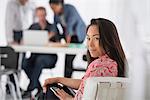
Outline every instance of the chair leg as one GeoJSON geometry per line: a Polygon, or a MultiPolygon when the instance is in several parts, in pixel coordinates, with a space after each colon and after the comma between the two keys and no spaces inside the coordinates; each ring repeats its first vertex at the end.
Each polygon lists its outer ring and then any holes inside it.
{"type": "Polygon", "coordinates": [[[17,75],[15,73],[13,74],[16,85],[16,89],[19,100],[22,100],[21,91],[20,92],[19,81],[17,75]]]}
{"type": "Polygon", "coordinates": [[[7,75],[3,75],[1,76],[0,77],[0,92],[1,90],[0,96],[2,100],[5,100],[6,96],[6,87],[7,79],[7,75]]]}
{"type": "Polygon", "coordinates": [[[0,81],[0,94],[1,100],[5,100],[6,93],[4,88],[3,87],[2,89],[3,85],[2,81],[0,81]]]}
{"type": "Polygon", "coordinates": [[[7,82],[11,93],[14,99],[15,100],[17,100],[17,97],[15,92],[15,88],[12,82],[9,81],[7,82]]]}

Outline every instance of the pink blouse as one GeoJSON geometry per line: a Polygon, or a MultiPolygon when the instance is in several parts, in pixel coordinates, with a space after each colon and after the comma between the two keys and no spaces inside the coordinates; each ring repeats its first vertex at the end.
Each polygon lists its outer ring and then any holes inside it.
{"type": "Polygon", "coordinates": [[[75,96],[74,100],[82,100],[82,97],[84,89],[84,80],[85,82],[87,78],[92,77],[106,77],[111,76],[116,77],[118,72],[117,68],[117,64],[116,61],[115,61],[110,58],[109,58],[107,54],[104,55],[90,63],[90,65],[89,65],[87,70],[85,74],[82,79],[81,83],[77,92],[75,96]]]}

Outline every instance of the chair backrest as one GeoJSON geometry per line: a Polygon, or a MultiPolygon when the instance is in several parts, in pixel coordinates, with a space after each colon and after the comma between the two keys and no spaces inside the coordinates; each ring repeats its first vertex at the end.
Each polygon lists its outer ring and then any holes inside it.
{"type": "Polygon", "coordinates": [[[88,65],[87,61],[86,56],[85,54],[79,53],[78,55],[77,53],[72,63],[73,64],[72,68],[73,66],[72,70],[72,74],[71,77],[77,79],[81,79],[84,75],[86,71],[87,67],[87,63],[88,65]],[[80,62],[80,63],[79,64],[79,62],[80,62]]]}
{"type": "Polygon", "coordinates": [[[85,82],[84,92],[83,96],[83,100],[125,100],[126,93],[129,85],[129,80],[128,78],[114,77],[95,77],[91,78],[88,78],[85,82]]]}
{"type": "Polygon", "coordinates": [[[17,58],[17,53],[15,52],[13,48],[6,46],[8,47],[0,47],[0,58],[1,62],[0,65],[1,63],[0,67],[1,65],[5,66],[6,69],[17,69],[18,59],[17,61],[18,56],[17,58]]]}

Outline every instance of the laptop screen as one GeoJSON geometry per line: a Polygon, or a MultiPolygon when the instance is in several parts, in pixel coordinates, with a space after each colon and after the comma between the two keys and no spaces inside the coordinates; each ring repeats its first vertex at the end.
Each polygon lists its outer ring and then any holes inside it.
{"type": "Polygon", "coordinates": [[[26,30],[24,31],[23,32],[23,44],[26,45],[37,45],[42,46],[47,45],[49,40],[48,35],[48,31],[40,30],[26,30]]]}

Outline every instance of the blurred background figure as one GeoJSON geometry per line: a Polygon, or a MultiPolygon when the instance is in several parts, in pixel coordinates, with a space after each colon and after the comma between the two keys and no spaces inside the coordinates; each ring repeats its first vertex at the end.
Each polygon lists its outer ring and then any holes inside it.
{"type": "Polygon", "coordinates": [[[26,29],[30,26],[33,21],[34,15],[33,17],[34,5],[32,5],[32,4],[27,1],[29,0],[9,0],[7,4],[6,12],[6,16],[5,20],[6,24],[5,30],[6,28],[6,38],[8,43],[19,43],[21,40],[22,34],[22,30],[26,29]]]}
{"type": "MultiPolygon", "coordinates": [[[[32,53],[30,57],[31,58],[28,58],[24,57],[23,62],[23,66],[22,66],[25,71],[27,75],[30,80],[30,83],[28,87],[27,91],[26,91],[22,94],[23,96],[23,98],[30,97],[31,95],[31,91],[35,90],[33,89],[38,89],[38,93],[40,92],[41,88],[41,86],[39,82],[39,77],[41,73],[43,68],[54,68],[57,60],[57,55],[55,54],[40,54],[32,53]]],[[[49,39],[52,43],[53,42],[59,41],[57,37],[57,33],[58,33],[54,25],[49,23],[46,19],[46,9],[43,7],[37,7],[35,11],[36,19],[37,19],[37,23],[33,23],[30,27],[29,30],[44,30],[48,31],[49,37],[49,39]]]]}
{"type": "MultiPolygon", "coordinates": [[[[84,41],[86,33],[86,26],[84,22],[76,9],[73,5],[69,4],[64,4],[64,0],[50,0],[49,2],[50,6],[52,9],[54,13],[54,24],[57,26],[60,33],[61,34],[63,34],[62,38],[63,37],[65,38],[67,43],[82,43],[84,41]]],[[[65,68],[65,77],[71,77],[72,71],[72,64],[73,60],[75,57],[75,55],[66,55],[65,68]]]]}
{"type": "Polygon", "coordinates": [[[63,32],[65,35],[67,43],[68,43],[72,42],[73,40],[71,42],[71,37],[72,39],[73,37],[77,39],[73,41],[82,43],[83,42],[85,38],[85,34],[86,26],[81,17],[74,6],[70,4],[64,4],[64,1],[62,0],[50,0],[49,3],[50,3],[50,7],[51,7],[54,13],[54,23],[57,24],[55,25],[60,24],[63,29],[63,32]]]}
{"type": "MultiPolygon", "coordinates": [[[[17,43],[17,44],[21,42],[22,35],[22,31],[25,29],[29,28],[29,27],[33,21],[34,19],[34,4],[30,2],[27,0],[7,0],[6,10],[5,15],[5,31],[7,42],[7,44],[16,43],[17,43]]],[[[13,78],[14,77],[10,76],[12,82],[13,82],[13,78]]]]}

